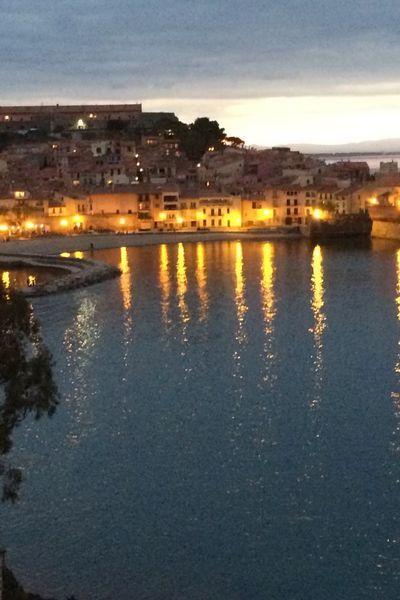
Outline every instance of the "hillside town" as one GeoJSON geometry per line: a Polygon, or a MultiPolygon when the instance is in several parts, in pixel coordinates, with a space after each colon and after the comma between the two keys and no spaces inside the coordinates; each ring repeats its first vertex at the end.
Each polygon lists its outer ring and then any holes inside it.
{"type": "Polygon", "coordinates": [[[356,214],[381,208],[396,211],[400,200],[400,174],[396,162],[382,162],[377,173],[371,173],[367,162],[340,160],[329,164],[317,157],[305,155],[286,147],[259,149],[247,147],[241,138],[227,136],[215,121],[202,118],[189,125],[182,124],[173,113],[143,112],[141,104],[109,105],[0,107],[0,233],[3,238],[89,231],[108,232],[258,230],[269,229],[300,230],[314,219],[328,219],[336,215],[356,214]]]}

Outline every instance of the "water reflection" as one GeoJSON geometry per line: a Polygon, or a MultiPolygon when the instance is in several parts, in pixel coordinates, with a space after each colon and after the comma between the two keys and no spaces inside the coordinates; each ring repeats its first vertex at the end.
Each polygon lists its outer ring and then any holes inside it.
{"type": "Polygon", "coordinates": [[[93,390],[92,382],[88,378],[91,366],[91,361],[94,357],[98,340],[100,336],[100,327],[95,317],[96,313],[96,303],[93,295],[83,298],[79,306],[74,323],[66,329],[64,336],[64,344],[70,384],[70,394],[65,398],[71,402],[71,414],[73,418],[73,423],[67,437],[68,441],[72,444],[78,444],[80,440],[85,434],[86,424],[91,421],[89,390],[93,390]]]}
{"type": "Polygon", "coordinates": [[[169,321],[168,315],[169,313],[170,289],[171,289],[170,278],[169,266],[168,251],[166,243],[160,246],[159,273],[159,281],[161,289],[161,306],[162,320],[165,325],[168,325],[169,321]]]}
{"type": "Polygon", "coordinates": [[[2,274],[2,282],[5,288],[5,289],[9,289],[11,284],[10,281],[10,274],[8,271],[4,271],[2,274]]]}
{"type": "MultiPolygon", "coordinates": [[[[390,394],[393,402],[394,412],[397,421],[396,428],[394,433],[395,437],[395,450],[398,451],[400,450],[400,442],[399,438],[400,432],[400,391],[394,391],[390,394]]],[[[400,250],[398,250],[396,254],[396,273],[397,277],[396,290],[396,296],[397,318],[400,323],[400,250]]],[[[397,384],[399,384],[400,372],[400,339],[398,342],[398,352],[397,359],[394,370],[397,377],[397,384]]]]}
{"type": "Polygon", "coordinates": [[[176,267],[177,281],[177,290],[178,304],[182,326],[182,340],[187,343],[187,325],[190,319],[186,301],[187,287],[187,280],[185,256],[185,252],[183,243],[178,243],[178,251],[176,267]]]}
{"type": "Polygon", "coordinates": [[[120,280],[120,284],[122,295],[124,308],[126,311],[130,310],[132,302],[131,301],[131,273],[128,258],[128,253],[126,247],[120,247],[120,258],[119,267],[122,273],[120,280]]]}
{"type": "MultiPolygon", "coordinates": [[[[119,267],[121,271],[120,283],[120,287],[122,295],[124,311],[123,319],[124,335],[123,333],[124,346],[123,361],[126,368],[128,364],[128,358],[129,348],[131,340],[133,323],[132,310],[131,270],[129,265],[128,252],[126,247],[120,247],[120,258],[119,267]]],[[[123,380],[125,381],[125,376],[123,380]]]]}
{"type": "Polygon", "coordinates": [[[207,290],[207,274],[205,265],[204,246],[202,243],[198,243],[196,249],[197,264],[196,269],[196,277],[198,288],[199,299],[200,303],[199,318],[200,321],[206,321],[209,305],[209,298],[207,290]]]}
{"type": "Polygon", "coordinates": [[[272,244],[268,242],[262,246],[262,266],[261,289],[264,324],[264,357],[265,361],[264,368],[264,381],[272,385],[273,377],[272,369],[275,356],[273,348],[274,336],[274,321],[276,313],[274,286],[275,273],[274,260],[274,248],[272,244]]]}
{"type": "Polygon", "coordinates": [[[324,305],[324,281],[323,258],[321,247],[318,245],[313,249],[312,260],[312,275],[311,284],[312,296],[311,305],[314,318],[314,325],[312,329],[314,340],[314,358],[313,362],[314,378],[314,387],[313,396],[310,403],[311,407],[316,407],[320,404],[321,398],[323,379],[323,336],[326,325],[326,317],[323,309],[324,305]]]}
{"type": "Polygon", "coordinates": [[[235,294],[236,318],[235,345],[233,355],[233,376],[235,380],[235,403],[233,408],[232,421],[233,428],[232,435],[232,441],[234,445],[234,453],[238,451],[242,423],[238,419],[242,405],[242,401],[245,395],[243,354],[243,351],[247,341],[247,335],[245,327],[245,316],[248,309],[245,299],[245,279],[243,269],[243,252],[241,242],[236,242],[235,247],[235,294]]]}
{"type": "Polygon", "coordinates": [[[245,281],[243,271],[243,251],[241,242],[236,242],[235,249],[235,273],[236,279],[235,294],[235,298],[237,317],[237,321],[236,340],[241,347],[248,337],[245,330],[245,315],[248,309],[246,304],[244,291],[245,289],[245,281]]]}

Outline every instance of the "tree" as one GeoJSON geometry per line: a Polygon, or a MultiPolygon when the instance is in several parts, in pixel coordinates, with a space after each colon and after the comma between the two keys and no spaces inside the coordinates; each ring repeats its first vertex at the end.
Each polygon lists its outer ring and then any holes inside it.
{"type": "Polygon", "coordinates": [[[228,136],[230,137],[226,137],[224,141],[226,144],[236,148],[239,147],[243,148],[243,147],[245,143],[241,138],[234,136],[228,136]]]}
{"type": "Polygon", "coordinates": [[[12,435],[14,431],[29,414],[37,420],[46,415],[51,416],[54,412],[58,403],[58,393],[52,372],[53,360],[40,335],[38,323],[33,314],[33,310],[21,293],[6,288],[1,283],[0,288],[0,462],[0,477],[2,477],[2,500],[16,501],[22,478],[21,472],[7,461],[6,456],[12,448],[12,435]]]}
{"type": "Polygon", "coordinates": [[[220,127],[217,121],[212,121],[206,117],[197,118],[193,123],[189,125],[188,133],[186,137],[182,142],[183,149],[190,160],[199,160],[207,150],[211,147],[218,151],[222,147],[222,143],[225,137],[224,129],[220,127]]]}

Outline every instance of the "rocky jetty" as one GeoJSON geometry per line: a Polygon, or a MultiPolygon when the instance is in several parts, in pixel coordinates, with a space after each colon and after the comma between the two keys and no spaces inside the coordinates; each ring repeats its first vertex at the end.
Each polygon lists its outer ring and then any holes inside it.
{"type": "Polygon", "coordinates": [[[56,273],[52,280],[21,289],[21,292],[27,297],[36,297],[59,293],[70,290],[88,286],[97,283],[119,276],[122,272],[116,267],[99,261],[58,256],[31,255],[23,254],[8,255],[4,254],[0,256],[0,268],[14,269],[19,268],[46,268],[56,273]]]}

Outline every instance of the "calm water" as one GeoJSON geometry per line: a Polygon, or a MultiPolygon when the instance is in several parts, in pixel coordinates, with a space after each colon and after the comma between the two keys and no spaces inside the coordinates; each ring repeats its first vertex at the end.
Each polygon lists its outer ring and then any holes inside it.
{"type": "Polygon", "coordinates": [[[51,280],[60,275],[60,270],[56,269],[35,267],[28,267],[30,268],[10,269],[6,269],[0,268],[0,278],[3,285],[7,288],[11,286],[17,288],[25,288],[28,284],[33,285],[51,280]]]}
{"type": "Polygon", "coordinates": [[[367,154],[355,154],[353,155],[341,155],[321,156],[322,160],[326,160],[327,164],[335,162],[344,161],[356,161],[367,162],[372,172],[379,170],[381,162],[389,162],[393,161],[398,163],[400,165],[400,154],[367,154]]]}
{"type": "Polygon", "coordinates": [[[314,247],[305,242],[237,242],[233,241],[98,251],[96,256],[122,266],[122,279],[35,302],[47,341],[57,360],[57,378],[64,399],[52,420],[24,423],[15,438],[14,461],[23,467],[26,477],[18,507],[3,507],[2,539],[15,572],[31,590],[63,597],[73,593],[80,599],[311,600],[399,599],[400,554],[400,249],[387,242],[366,248],[314,247]]]}

